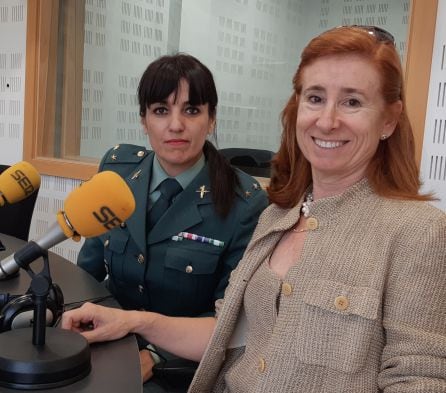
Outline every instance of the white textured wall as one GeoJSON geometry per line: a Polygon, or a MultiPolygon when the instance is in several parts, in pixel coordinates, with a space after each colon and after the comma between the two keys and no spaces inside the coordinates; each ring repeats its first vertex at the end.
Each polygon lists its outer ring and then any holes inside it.
{"type": "Polygon", "coordinates": [[[25,58],[26,36],[25,24],[26,18],[26,0],[0,0],[0,158],[1,164],[12,164],[22,159],[23,139],[23,132],[25,73],[25,58]]]}
{"type": "MultiPolygon", "coordinates": [[[[12,164],[22,159],[23,136],[25,55],[26,23],[26,0],[0,0],[0,163],[12,164]]],[[[436,191],[441,200],[438,204],[446,210],[446,97],[446,65],[445,42],[446,32],[444,23],[439,22],[446,19],[446,0],[439,0],[439,8],[437,28],[434,50],[431,81],[422,164],[423,178],[428,189],[436,191]]],[[[335,1],[329,0],[306,2],[296,0],[297,5],[305,6],[306,19],[305,24],[313,23],[315,31],[320,31],[339,20],[339,24],[354,23],[383,22],[382,18],[390,15],[395,8],[396,1],[381,1],[378,8],[375,1],[353,0],[348,3],[350,9],[343,9],[341,15],[339,7],[335,7],[335,1]],[[372,9],[376,16],[369,14],[372,9]]],[[[30,238],[34,239],[46,231],[49,225],[55,221],[55,213],[60,209],[67,194],[80,183],[76,180],[43,175],[42,183],[31,228],[30,238]]],[[[74,262],[80,245],[68,239],[52,250],[74,262]]],[[[407,24],[407,18],[398,10],[389,19],[388,24],[400,23],[407,24]]],[[[263,8],[273,6],[268,0],[258,2],[263,8]]],[[[248,0],[238,0],[234,2],[243,5],[248,4],[248,0]]],[[[399,42],[399,50],[404,51],[405,42],[399,42]]],[[[223,98],[222,104],[226,105],[223,98]]]]}
{"type": "Polygon", "coordinates": [[[440,200],[434,204],[446,211],[446,24],[444,23],[446,16],[446,0],[439,0],[432,62],[425,129],[421,167],[421,172],[424,183],[424,190],[429,191],[435,191],[440,200]]]}
{"type": "MultiPolygon", "coordinates": [[[[0,163],[11,165],[23,159],[23,134],[24,112],[26,41],[26,0],[0,0],[0,163]]],[[[47,176],[43,176],[37,202],[35,208],[30,233],[30,239],[35,239],[45,232],[49,225],[55,222],[55,213],[62,208],[64,199],[68,193],[81,183],[77,180],[47,176]]],[[[72,261],[76,261],[77,255],[80,245],[71,240],[67,240],[51,250],[72,261]]]]}

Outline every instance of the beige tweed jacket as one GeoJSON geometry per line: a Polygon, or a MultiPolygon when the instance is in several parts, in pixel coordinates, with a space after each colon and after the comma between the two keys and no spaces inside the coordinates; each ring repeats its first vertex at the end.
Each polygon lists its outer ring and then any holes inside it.
{"type": "MultiPolygon", "coordinates": [[[[311,207],[311,216],[317,220],[317,228],[308,232],[302,253],[296,264],[298,280],[292,283],[292,293],[280,300],[280,307],[286,307],[286,317],[277,320],[268,343],[261,354],[263,366],[256,364],[235,378],[254,373],[248,391],[255,393],[305,393],[446,392],[446,214],[424,202],[392,200],[377,196],[364,179],[340,195],[315,201],[311,207]]],[[[257,267],[268,257],[283,233],[293,227],[299,215],[299,207],[284,210],[272,204],[263,213],[252,239],[227,288],[214,333],[190,387],[189,393],[227,392],[224,375],[227,365],[237,361],[227,349],[241,309],[246,286],[257,267]]],[[[250,326],[247,334],[256,336],[256,326],[250,326]]]]}

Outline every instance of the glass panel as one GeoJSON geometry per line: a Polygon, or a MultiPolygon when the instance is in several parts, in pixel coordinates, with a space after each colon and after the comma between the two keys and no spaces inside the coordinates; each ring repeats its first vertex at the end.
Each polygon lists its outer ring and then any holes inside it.
{"type": "MultiPolygon", "coordinates": [[[[372,0],[121,0],[85,0],[83,45],[82,102],[78,153],[82,156],[100,158],[109,147],[119,143],[149,145],[140,125],[136,93],[139,79],[148,64],[160,55],[182,51],[196,56],[210,68],[214,75],[219,95],[217,119],[217,147],[244,147],[277,150],[280,140],[280,112],[291,93],[291,79],[299,61],[299,54],[310,38],[331,27],[350,24],[375,25],[390,31],[395,37],[398,50],[404,56],[410,6],[410,0],[390,0],[377,2],[372,0]]],[[[73,144],[71,139],[57,137],[53,140],[73,144]]],[[[64,0],[62,4],[67,5],[72,0],[64,0]]],[[[65,147],[56,151],[71,151],[65,147]]],[[[68,135],[78,135],[67,130],[68,135]]],[[[67,30],[60,26],[59,31],[67,30]]]]}

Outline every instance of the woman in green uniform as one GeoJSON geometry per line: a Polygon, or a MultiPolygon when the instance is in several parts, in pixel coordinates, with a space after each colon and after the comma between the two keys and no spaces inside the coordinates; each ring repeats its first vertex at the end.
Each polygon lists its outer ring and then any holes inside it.
{"type": "MultiPolygon", "coordinates": [[[[117,228],[101,236],[86,240],[78,256],[78,265],[90,273],[99,281],[106,280],[109,289],[123,308],[152,311],[170,316],[200,317],[213,314],[216,300],[222,298],[231,272],[239,262],[257,223],[258,217],[267,205],[266,194],[255,179],[230,165],[207,139],[215,130],[217,100],[217,93],[212,74],[200,61],[190,55],[179,54],[171,56],[164,56],[150,64],[142,76],[138,89],[141,122],[153,151],[140,146],[125,144],[115,146],[106,153],[100,164],[99,170],[112,170],[121,175],[134,193],[137,208],[129,220],[117,228]]],[[[152,374],[153,356],[148,350],[140,349],[143,380],[149,379],[152,374]]]]}

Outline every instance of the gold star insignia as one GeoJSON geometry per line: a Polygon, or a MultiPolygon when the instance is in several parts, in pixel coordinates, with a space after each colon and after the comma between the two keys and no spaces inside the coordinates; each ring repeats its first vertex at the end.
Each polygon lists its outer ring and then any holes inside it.
{"type": "Polygon", "coordinates": [[[119,149],[120,145],[119,144],[115,146],[114,146],[113,150],[115,150],[119,149]]]}
{"type": "Polygon", "coordinates": [[[117,158],[117,157],[114,153],[111,157],[112,160],[116,160],[117,158]]]}
{"type": "Polygon", "coordinates": [[[255,183],[253,183],[252,187],[254,190],[258,190],[260,188],[259,184],[255,183]]]}
{"type": "Polygon", "coordinates": [[[245,191],[245,196],[249,198],[251,196],[251,192],[249,191],[245,191]]]}
{"type": "Polygon", "coordinates": [[[210,190],[206,190],[206,186],[205,185],[201,185],[203,186],[200,186],[198,190],[195,191],[199,193],[200,193],[200,199],[203,199],[205,194],[209,192],[210,192],[210,190]]]}

